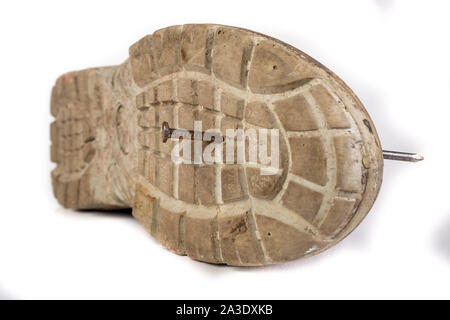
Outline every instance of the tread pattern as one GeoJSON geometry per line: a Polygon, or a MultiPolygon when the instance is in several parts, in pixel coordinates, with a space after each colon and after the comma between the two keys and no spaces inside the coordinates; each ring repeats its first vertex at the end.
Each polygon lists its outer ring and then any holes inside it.
{"type": "Polygon", "coordinates": [[[203,261],[236,265],[257,265],[291,260],[320,251],[347,225],[356,212],[365,188],[365,176],[367,172],[362,163],[364,148],[358,127],[341,99],[317,75],[310,63],[300,58],[281,44],[251,32],[228,27],[205,25],[186,25],[163,29],[140,40],[130,48],[130,62],[134,79],[142,91],[136,98],[136,107],[139,112],[139,180],[133,214],[160,242],[176,252],[203,261]],[[259,173],[262,164],[246,162],[242,165],[175,165],[170,159],[173,142],[162,144],[160,133],[161,123],[166,120],[173,127],[192,129],[193,120],[203,120],[203,130],[213,128],[223,133],[225,128],[276,128],[280,130],[280,144],[281,168],[276,175],[262,177],[259,173]]]}
{"type": "Polygon", "coordinates": [[[88,191],[88,177],[85,175],[96,154],[96,150],[93,144],[96,138],[90,118],[90,107],[92,102],[88,95],[90,73],[81,71],[65,74],[58,79],[52,91],[51,112],[56,119],[51,125],[51,160],[58,165],[52,172],[52,181],[55,197],[64,207],[77,208],[90,204],[90,195],[88,191]]]}

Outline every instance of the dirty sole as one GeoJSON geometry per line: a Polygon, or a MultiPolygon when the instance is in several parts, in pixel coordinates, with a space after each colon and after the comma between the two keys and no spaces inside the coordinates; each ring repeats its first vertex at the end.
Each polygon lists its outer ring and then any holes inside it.
{"type": "Polygon", "coordinates": [[[336,75],[302,52],[273,38],[243,29],[216,25],[186,25],[164,28],[130,46],[130,58],[119,66],[89,69],[65,74],[57,80],[52,93],[51,112],[55,119],[51,126],[51,159],[58,165],[52,172],[52,182],[55,196],[64,207],[83,209],[100,209],[133,208],[133,216],[160,242],[175,253],[211,263],[234,265],[262,265],[283,262],[319,253],[341,240],[358,225],[370,209],[381,185],[383,161],[380,143],[372,121],[357,97],[336,75]],[[215,129],[223,133],[228,129],[279,129],[279,169],[271,175],[261,175],[262,163],[248,161],[238,164],[217,163],[212,165],[176,163],[170,159],[175,140],[162,143],[161,124],[167,121],[172,127],[192,129],[195,120],[202,121],[203,129],[215,129]]]}

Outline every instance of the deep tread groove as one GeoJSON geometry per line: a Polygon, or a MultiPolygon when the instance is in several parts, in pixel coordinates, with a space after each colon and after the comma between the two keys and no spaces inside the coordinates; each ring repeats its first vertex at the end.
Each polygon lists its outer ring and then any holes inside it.
{"type": "Polygon", "coordinates": [[[186,212],[182,212],[184,213],[180,216],[178,228],[179,238],[179,250],[184,253],[186,253],[185,238],[185,226],[186,212]]]}
{"type": "Polygon", "coordinates": [[[211,236],[213,241],[212,242],[214,246],[214,250],[215,254],[214,253],[215,258],[218,263],[224,263],[223,257],[222,256],[220,242],[220,238],[218,224],[218,214],[216,214],[216,216],[211,220],[211,224],[212,234],[211,236]]]}
{"type": "Polygon", "coordinates": [[[211,72],[212,56],[212,50],[214,42],[215,30],[211,28],[208,28],[206,41],[205,48],[205,66],[208,71],[211,72]]]}
{"type": "Polygon", "coordinates": [[[241,73],[241,83],[242,87],[247,88],[249,69],[250,61],[254,47],[254,42],[250,39],[249,39],[247,44],[244,49],[242,58],[241,73]]]}
{"type": "Polygon", "coordinates": [[[155,199],[157,200],[153,201],[152,215],[151,232],[152,236],[157,237],[158,227],[158,214],[160,199],[155,199]]]}
{"type": "Polygon", "coordinates": [[[248,220],[250,228],[251,236],[253,244],[255,248],[257,257],[259,262],[263,264],[267,263],[268,262],[259,233],[256,223],[254,215],[252,208],[248,214],[248,220]]]}

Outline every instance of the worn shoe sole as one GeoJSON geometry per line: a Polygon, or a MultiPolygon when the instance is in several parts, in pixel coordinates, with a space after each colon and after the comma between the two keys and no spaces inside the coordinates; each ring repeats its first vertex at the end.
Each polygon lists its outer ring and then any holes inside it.
{"type": "Polygon", "coordinates": [[[262,265],[283,262],[319,253],[340,241],[358,225],[370,209],[381,185],[383,161],[380,143],[372,121],[357,97],[336,75],[302,52],[273,38],[243,29],[216,25],[186,25],[166,28],[145,37],[131,46],[129,59],[119,66],[91,69],[65,74],[57,80],[52,93],[51,111],[56,120],[51,124],[51,159],[58,165],[52,172],[54,195],[64,207],[82,209],[99,209],[133,208],[133,216],[160,242],[175,253],[211,263],[234,265],[262,265]],[[274,175],[260,175],[261,163],[227,164],[175,164],[169,156],[176,141],[162,143],[161,125],[165,120],[173,127],[193,129],[193,120],[203,120],[203,129],[214,128],[223,132],[228,128],[274,128],[280,131],[280,169],[274,175]]]}

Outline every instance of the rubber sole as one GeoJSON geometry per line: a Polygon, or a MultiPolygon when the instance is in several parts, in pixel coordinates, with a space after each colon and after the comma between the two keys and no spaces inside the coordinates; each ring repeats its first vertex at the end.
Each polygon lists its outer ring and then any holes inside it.
{"type": "MultiPolygon", "coordinates": [[[[133,208],[133,215],[156,239],[173,252],[206,262],[233,265],[261,265],[284,262],[316,254],[337,243],[355,228],[370,210],[381,184],[383,162],[380,144],[373,123],[356,96],[337,76],[303,53],[272,38],[243,29],[213,25],[185,25],[162,29],[132,45],[129,59],[118,67],[99,68],[69,73],[59,78],[53,90],[51,110],[56,120],[51,124],[52,160],[58,164],[52,175],[55,197],[67,208],[133,208]],[[203,129],[214,129],[224,135],[227,129],[279,129],[280,168],[272,175],[261,175],[262,162],[249,162],[247,146],[245,164],[179,164],[171,160],[171,153],[176,141],[162,142],[161,124],[166,121],[173,127],[192,130],[194,121],[202,121],[203,129]]],[[[209,146],[205,141],[202,151],[209,146]]]]}

